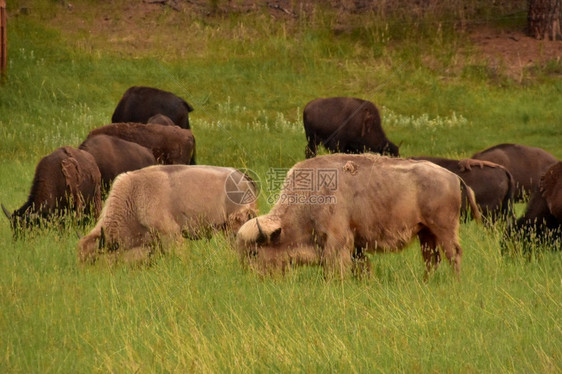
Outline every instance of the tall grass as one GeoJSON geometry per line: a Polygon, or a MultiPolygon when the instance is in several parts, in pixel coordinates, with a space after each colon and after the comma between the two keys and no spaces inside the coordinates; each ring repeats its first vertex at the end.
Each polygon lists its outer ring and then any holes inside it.
{"type": "MultiPolygon", "coordinates": [[[[324,281],[318,269],[301,269],[290,272],[284,279],[261,279],[244,271],[221,235],[207,242],[189,242],[147,269],[98,266],[83,268],[75,263],[74,239],[70,233],[49,232],[14,246],[3,246],[2,268],[13,269],[2,281],[3,368],[8,371],[245,371],[445,371],[490,371],[555,372],[560,370],[560,256],[550,253],[541,261],[523,262],[506,259],[497,250],[496,236],[472,224],[463,229],[463,242],[466,252],[462,283],[455,282],[447,266],[443,266],[429,283],[421,283],[422,256],[413,248],[401,254],[373,257],[373,277],[367,280],[324,281]]],[[[3,232],[3,241],[10,233],[3,232]]]]}
{"type": "MultiPolygon", "coordinates": [[[[414,243],[402,253],[373,256],[371,278],[325,281],[319,268],[294,268],[284,277],[262,278],[242,267],[227,238],[222,235],[204,241],[189,241],[142,268],[104,264],[81,266],[76,259],[76,226],[50,227],[33,231],[22,240],[13,240],[7,220],[0,224],[0,372],[263,372],[267,371],[410,372],[562,372],[561,290],[562,258],[548,249],[533,257],[501,255],[501,226],[485,228],[472,222],[462,224],[460,235],[464,252],[461,282],[456,282],[445,262],[428,282],[422,282],[423,265],[418,244],[414,243]]],[[[119,97],[131,85],[152,85],[175,92],[196,107],[191,118],[200,163],[251,168],[265,181],[269,168],[288,168],[304,158],[305,141],[301,123],[302,107],[313,97],[335,95],[359,96],[374,101],[380,108],[388,138],[402,145],[403,156],[422,154],[461,157],[498,142],[514,142],[540,146],[561,158],[562,104],[560,80],[541,70],[523,85],[509,79],[482,74],[462,62],[484,67],[486,63],[470,51],[462,34],[449,36],[398,34],[396,18],[386,17],[389,26],[372,24],[369,19],[319,9],[308,18],[274,22],[264,13],[202,18],[156,6],[142,19],[131,21],[127,2],[73,2],[73,11],[51,1],[37,2],[28,15],[14,15],[20,3],[10,2],[8,78],[0,88],[0,201],[14,210],[26,199],[37,160],[61,145],[78,145],[90,129],[108,123],[119,97]],[[95,29],[101,21],[108,33],[95,29]],[[133,32],[118,28],[124,22],[133,32]]],[[[266,187],[259,200],[262,213],[269,210],[266,187]]]]}

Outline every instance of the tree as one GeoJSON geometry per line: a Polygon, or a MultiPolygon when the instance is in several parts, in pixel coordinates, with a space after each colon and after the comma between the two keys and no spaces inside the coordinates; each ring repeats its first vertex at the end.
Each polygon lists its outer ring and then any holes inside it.
{"type": "Polygon", "coordinates": [[[528,20],[529,34],[538,39],[545,39],[556,40],[562,38],[561,29],[560,27],[562,16],[561,6],[562,0],[528,0],[528,20]]]}
{"type": "Polygon", "coordinates": [[[0,75],[4,76],[7,66],[7,30],[6,1],[4,0],[0,0],[0,75]]]}

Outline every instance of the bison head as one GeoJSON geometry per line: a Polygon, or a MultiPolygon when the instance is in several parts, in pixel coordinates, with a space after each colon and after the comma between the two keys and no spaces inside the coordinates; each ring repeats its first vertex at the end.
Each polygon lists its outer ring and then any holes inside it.
{"type": "Polygon", "coordinates": [[[93,235],[87,235],[79,240],[78,247],[78,258],[81,263],[91,263],[95,262],[99,248],[99,236],[93,235]]]}
{"type": "Polygon", "coordinates": [[[107,237],[106,233],[103,226],[98,226],[93,229],[91,233],[81,238],[78,244],[78,260],[82,263],[94,263],[98,257],[103,252],[116,252],[119,248],[119,243],[107,237]]]}
{"type": "Polygon", "coordinates": [[[14,238],[17,239],[25,236],[25,231],[41,224],[43,217],[38,213],[33,211],[32,205],[26,204],[21,208],[11,213],[2,203],[1,205],[2,209],[5,215],[10,222],[11,229],[12,229],[14,238]]]}
{"type": "Polygon", "coordinates": [[[237,249],[241,257],[242,261],[262,274],[271,273],[278,270],[285,271],[287,267],[293,264],[318,264],[320,260],[319,252],[315,248],[308,240],[298,240],[298,235],[294,235],[296,230],[289,226],[284,226],[278,217],[274,217],[267,215],[252,219],[245,223],[239,230],[237,234],[237,249]]]}

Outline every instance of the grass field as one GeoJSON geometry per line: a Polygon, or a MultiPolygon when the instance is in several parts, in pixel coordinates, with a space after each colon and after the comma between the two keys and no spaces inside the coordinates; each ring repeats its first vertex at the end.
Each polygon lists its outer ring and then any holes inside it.
{"type": "MultiPolygon", "coordinates": [[[[0,372],[389,372],[481,372],[562,373],[562,256],[543,247],[530,256],[502,255],[500,247],[501,226],[486,228],[473,222],[462,223],[460,235],[464,252],[461,282],[456,282],[449,266],[444,263],[428,282],[424,282],[421,255],[417,242],[399,254],[371,256],[373,273],[368,279],[324,280],[320,268],[295,268],[284,277],[262,278],[243,268],[224,235],[201,241],[188,241],[145,268],[102,264],[82,266],[76,260],[77,229],[81,235],[86,231],[74,226],[38,230],[15,242],[6,219],[0,225],[0,372]]],[[[199,16],[144,3],[142,15],[132,1],[96,2],[80,0],[70,10],[60,2],[38,1],[25,14],[18,10],[24,2],[9,2],[9,70],[0,87],[0,201],[13,211],[26,201],[37,161],[60,145],[78,145],[91,129],[107,123],[122,93],[131,85],[152,85],[180,95],[196,108],[189,118],[197,141],[197,163],[250,168],[261,177],[260,212],[269,212],[267,172],[271,168],[288,168],[304,158],[305,139],[300,116],[307,101],[320,96],[356,96],[374,101],[381,110],[384,128],[391,141],[401,144],[402,156],[426,155],[463,157],[496,143],[509,142],[540,146],[562,160],[562,86],[560,61],[552,61],[525,71],[523,79],[514,80],[488,64],[463,33],[433,32],[426,25],[417,37],[412,25],[388,22],[386,27],[355,14],[349,32],[333,32],[341,17],[321,9],[306,18],[273,21],[267,13],[232,14],[213,17],[199,16]]],[[[523,15],[510,21],[510,27],[518,27],[525,22],[523,15]]]]}

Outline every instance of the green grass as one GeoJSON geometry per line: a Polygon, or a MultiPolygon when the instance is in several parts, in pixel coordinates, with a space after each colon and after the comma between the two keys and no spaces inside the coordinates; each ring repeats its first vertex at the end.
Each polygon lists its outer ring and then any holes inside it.
{"type": "MultiPolygon", "coordinates": [[[[226,238],[220,234],[208,241],[187,242],[145,268],[102,264],[82,267],[77,260],[75,227],[38,229],[23,240],[13,241],[7,220],[0,221],[0,372],[393,372],[490,372],[553,373],[562,371],[562,260],[560,253],[543,250],[530,257],[501,255],[501,228],[487,229],[472,222],[462,225],[460,234],[464,252],[461,282],[456,282],[449,266],[444,263],[427,284],[422,281],[423,266],[417,242],[399,254],[371,256],[373,275],[364,280],[325,281],[319,268],[292,269],[285,277],[263,278],[243,268],[226,238]]],[[[71,13],[58,3],[39,1],[29,14],[9,18],[9,71],[0,89],[0,201],[10,209],[18,208],[27,198],[37,160],[61,145],[78,145],[90,129],[110,122],[111,113],[123,92],[131,85],[152,85],[175,92],[196,107],[190,118],[197,141],[198,163],[252,168],[265,186],[268,168],[288,168],[304,158],[305,141],[300,118],[305,103],[318,96],[345,95],[369,98],[380,107],[387,136],[396,143],[402,142],[401,154],[463,157],[495,143],[510,142],[539,146],[562,159],[562,87],[559,61],[530,71],[523,84],[500,74],[489,75],[484,59],[471,52],[464,34],[437,35],[424,28],[420,37],[390,21],[388,30],[356,15],[349,32],[332,33],[339,16],[320,10],[308,19],[274,22],[262,13],[206,19],[160,8],[141,20],[137,39],[115,27],[128,20],[124,2],[75,2],[71,13]],[[102,20],[108,14],[108,34],[87,31],[102,20]]],[[[259,201],[262,214],[270,209],[265,187],[259,201]]],[[[12,16],[20,5],[10,2],[12,16]]]]}
{"type": "Polygon", "coordinates": [[[539,261],[528,262],[503,258],[497,250],[496,237],[471,224],[462,231],[466,255],[462,283],[455,282],[447,266],[443,266],[428,284],[421,282],[421,256],[414,248],[400,254],[373,257],[373,277],[367,280],[324,281],[318,269],[299,269],[280,279],[261,279],[241,268],[235,255],[221,236],[208,241],[190,242],[146,269],[134,269],[124,266],[80,267],[75,262],[75,240],[70,233],[48,232],[28,241],[10,245],[9,234],[4,228],[1,267],[10,270],[2,280],[3,368],[7,371],[186,371],[379,371],[383,372],[410,371],[468,372],[479,371],[555,372],[560,370],[560,255],[548,253],[539,261]]]}

